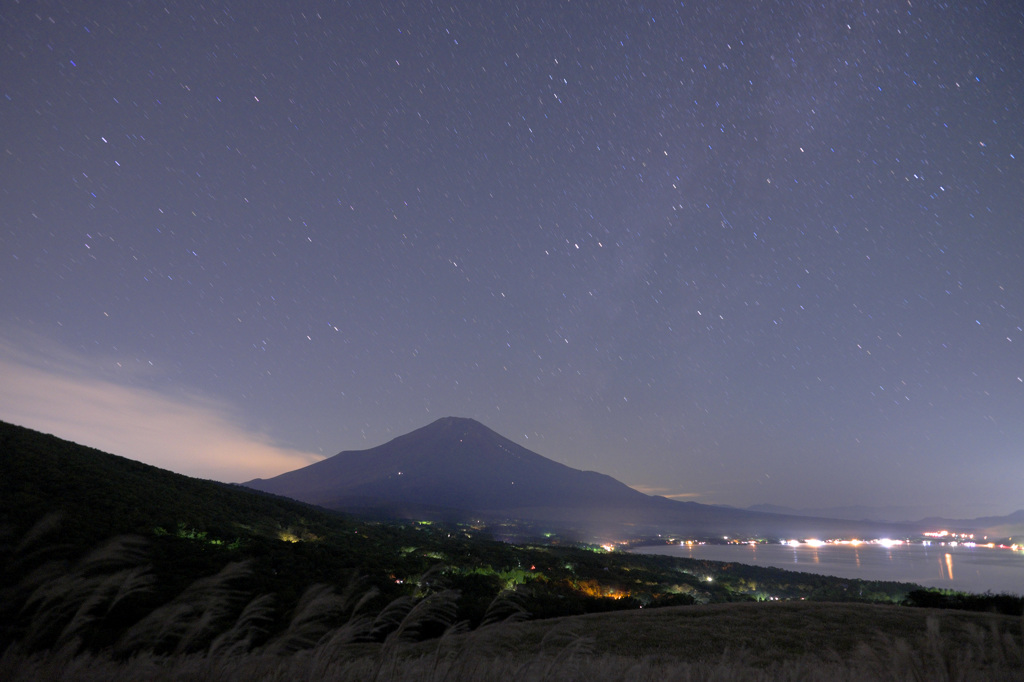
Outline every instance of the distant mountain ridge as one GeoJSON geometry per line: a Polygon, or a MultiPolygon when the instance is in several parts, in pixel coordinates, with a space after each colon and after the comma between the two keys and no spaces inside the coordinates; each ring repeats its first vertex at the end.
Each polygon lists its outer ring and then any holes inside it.
{"type": "Polygon", "coordinates": [[[979,535],[1002,538],[1004,537],[1017,538],[1024,536],[1024,508],[1005,516],[999,516],[981,517],[973,519],[952,519],[937,517],[932,517],[920,520],[919,524],[928,526],[934,530],[947,529],[951,531],[956,530],[972,532],[979,535]]]}
{"type": "Polygon", "coordinates": [[[779,505],[759,504],[745,508],[750,511],[799,516],[844,519],[869,522],[873,521],[913,525],[933,529],[958,529],[1003,536],[1024,535],[1024,509],[1015,511],[1008,515],[979,517],[967,519],[930,516],[923,518],[913,515],[910,507],[880,507],[856,506],[820,508],[793,508],[779,505]]]}
{"type": "Polygon", "coordinates": [[[810,516],[865,521],[909,522],[924,515],[915,513],[912,507],[893,506],[875,507],[860,505],[806,508],[796,508],[782,505],[768,504],[759,504],[745,507],[745,509],[753,511],[801,516],[810,516]]]}
{"type": "Polygon", "coordinates": [[[604,474],[574,469],[532,452],[471,419],[446,417],[371,449],[345,452],[270,479],[256,479],[242,485],[337,510],[382,513],[405,517],[439,515],[446,518],[516,519],[545,522],[601,535],[660,533],[664,532],[782,537],[898,534],[913,530],[889,524],[866,523],[764,513],[675,500],[646,495],[604,474]]]}

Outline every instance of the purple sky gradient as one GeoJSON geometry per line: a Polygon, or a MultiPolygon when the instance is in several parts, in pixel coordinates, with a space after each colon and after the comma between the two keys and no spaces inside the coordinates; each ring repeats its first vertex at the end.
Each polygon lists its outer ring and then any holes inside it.
{"type": "Polygon", "coordinates": [[[229,480],[269,476],[345,449],[368,448],[448,414],[475,418],[526,447],[573,467],[602,471],[643,490],[741,506],[765,502],[799,507],[897,504],[952,517],[1007,513],[1024,505],[1024,10],[1018,3],[739,2],[724,10],[708,3],[344,3],[192,2],[171,3],[5,3],[0,18],[0,417],[184,473],[229,480]]]}

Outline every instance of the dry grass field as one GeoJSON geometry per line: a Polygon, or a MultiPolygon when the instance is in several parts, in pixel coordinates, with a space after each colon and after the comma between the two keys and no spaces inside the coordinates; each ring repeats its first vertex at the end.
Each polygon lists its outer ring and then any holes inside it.
{"type": "Polygon", "coordinates": [[[66,649],[28,655],[13,647],[0,658],[0,679],[11,680],[280,680],[307,679],[366,680],[577,680],[591,682],[614,680],[1024,680],[1024,642],[1020,618],[985,614],[876,605],[791,602],[707,605],[587,615],[538,621],[500,623],[464,633],[453,627],[440,639],[413,643],[390,637],[382,644],[341,643],[327,634],[313,647],[289,654],[259,649],[233,654],[208,652],[170,656],[141,653],[124,660],[66,649]]]}

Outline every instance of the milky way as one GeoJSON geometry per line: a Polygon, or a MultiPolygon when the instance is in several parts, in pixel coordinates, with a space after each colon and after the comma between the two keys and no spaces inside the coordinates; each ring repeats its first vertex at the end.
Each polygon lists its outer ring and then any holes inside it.
{"type": "Polygon", "coordinates": [[[446,415],[473,417],[530,449],[571,466],[605,472],[646,491],[726,504],[900,505],[952,515],[1006,513],[1021,506],[1024,454],[1024,14],[1018,2],[915,3],[837,2],[643,3],[220,3],[7,3],[0,11],[0,373],[0,417],[189,473],[231,480],[271,475],[340,450],[370,447],[446,415]],[[174,450],[174,433],[198,434],[174,450]]]}

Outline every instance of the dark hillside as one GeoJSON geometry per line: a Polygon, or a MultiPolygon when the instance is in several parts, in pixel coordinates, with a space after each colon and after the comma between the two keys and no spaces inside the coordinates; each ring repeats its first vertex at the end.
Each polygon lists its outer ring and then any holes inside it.
{"type": "Polygon", "coordinates": [[[229,541],[241,536],[321,535],[355,527],[341,516],[292,500],[254,493],[248,489],[192,478],[0,421],[0,522],[18,536],[44,515],[56,512],[62,514],[62,527],[68,541],[84,547],[110,536],[125,533],[152,535],[156,528],[173,531],[183,524],[186,529],[229,541]]]}

